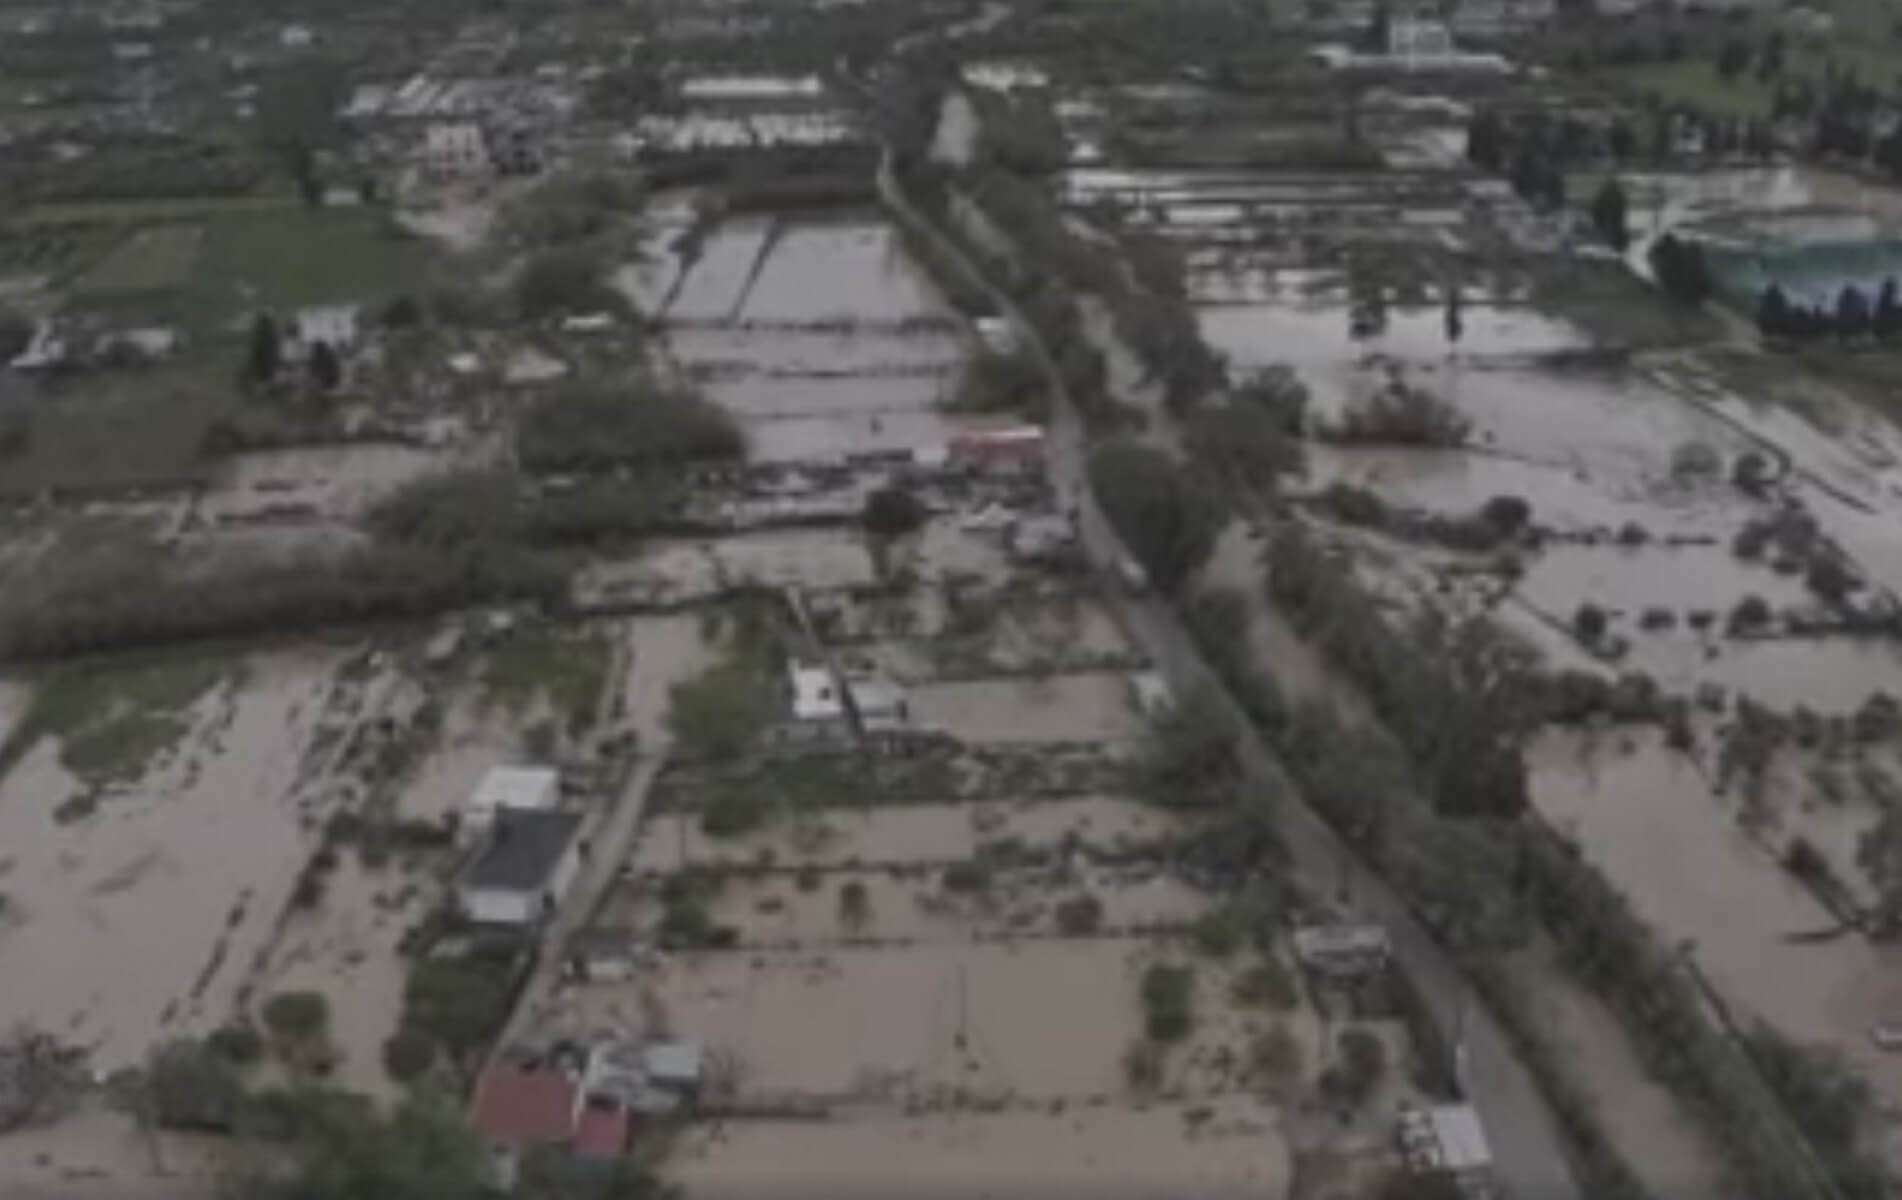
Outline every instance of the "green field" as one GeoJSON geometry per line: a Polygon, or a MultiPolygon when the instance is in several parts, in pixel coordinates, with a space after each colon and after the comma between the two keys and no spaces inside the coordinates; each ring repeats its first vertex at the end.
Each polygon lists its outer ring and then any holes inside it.
{"type": "Polygon", "coordinates": [[[206,428],[240,402],[234,380],[235,366],[217,356],[150,369],[97,373],[60,387],[34,419],[28,447],[19,455],[0,461],[0,494],[34,494],[48,488],[81,484],[155,484],[188,478],[200,469],[199,447],[206,428]]]}
{"type": "Polygon", "coordinates": [[[190,279],[202,237],[202,229],[192,225],[169,224],[146,227],[132,233],[83,272],[69,287],[79,297],[103,297],[147,294],[179,288],[190,279]]]}
{"type": "Polygon", "coordinates": [[[1709,60],[1686,60],[1672,63],[1653,63],[1618,69],[1614,74],[1615,78],[1639,91],[1655,93],[1669,100],[1690,104],[1704,110],[1728,116],[1765,117],[1769,115],[1773,92],[1770,85],[1760,82],[1753,73],[1745,72],[1729,82],[1723,79],[1709,60]]]}
{"type": "MultiPolygon", "coordinates": [[[[260,310],[283,316],[304,305],[357,302],[376,305],[419,283],[428,261],[428,245],[396,227],[381,208],[314,209],[297,206],[232,211],[193,224],[174,218],[141,226],[91,262],[73,261],[69,303],[81,311],[102,311],[120,319],[174,323],[202,340],[229,336],[260,310]]],[[[113,224],[75,225],[70,210],[62,209],[62,230],[114,228],[113,224]]],[[[31,238],[35,225],[10,230],[14,238],[31,238]]]]}

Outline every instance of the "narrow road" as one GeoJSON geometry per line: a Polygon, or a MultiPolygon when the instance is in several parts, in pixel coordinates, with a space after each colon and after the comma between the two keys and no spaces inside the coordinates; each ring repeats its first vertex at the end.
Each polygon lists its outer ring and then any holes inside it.
{"type": "MultiPolygon", "coordinates": [[[[1383,879],[1366,867],[1301,798],[1247,718],[1188,637],[1169,606],[1153,596],[1131,595],[1112,585],[1125,629],[1180,694],[1206,687],[1223,702],[1237,731],[1242,762],[1252,784],[1280,799],[1273,811],[1301,883],[1319,895],[1344,887],[1352,916],[1385,925],[1398,961],[1422,995],[1428,1012],[1457,1054],[1456,1066],[1465,1091],[1482,1118],[1494,1156],[1497,1179],[1511,1200],[1581,1200],[1557,1126],[1530,1073],[1521,1065],[1507,1036],[1478,999],[1455,964],[1383,879]]],[[[888,155],[877,175],[881,196],[899,218],[919,229],[986,291],[996,309],[1012,323],[1042,369],[1055,400],[1048,468],[1061,505],[1076,507],[1082,544],[1092,565],[1111,579],[1126,552],[1093,501],[1085,469],[1088,436],[1046,346],[1011,299],[989,283],[965,254],[913,208],[896,183],[888,155]]]]}
{"type": "Polygon", "coordinates": [[[586,835],[589,849],[572,886],[539,935],[539,954],[534,971],[491,1050],[490,1059],[518,1042],[546,1003],[562,969],[565,945],[586,923],[626,862],[652,787],[667,761],[667,746],[662,742],[653,753],[644,754],[633,768],[608,812],[586,835]]]}

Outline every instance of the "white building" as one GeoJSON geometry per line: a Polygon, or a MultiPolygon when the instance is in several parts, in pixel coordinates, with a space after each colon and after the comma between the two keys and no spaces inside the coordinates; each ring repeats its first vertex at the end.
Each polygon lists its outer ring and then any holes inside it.
{"type": "Polygon", "coordinates": [[[471,844],[487,835],[501,812],[550,812],[557,807],[560,795],[559,776],[555,769],[544,767],[505,767],[491,768],[458,809],[458,836],[466,844],[471,844]]]}
{"type": "Polygon", "coordinates": [[[1480,1118],[1469,1104],[1435,1106],[1425,1110],[1406,1108],[1399,1117],[1398,1138],[1409,1169],[1418,1174],[1440,1174],[1451,1177],[1466,1196],[1483,1196],[1491,1194],[1493,1160],[1480,1118]]]}
{"type": "Polygon", "coordinates": [[[492,166],[483,130],[474,122],[444,122],[432,124],[426,129],[423,149],[424,165],[431,174],[443,177],[459,177],[487,173],[492,166]]]}
{"type": "Polygon", "coordinates": [[[788,677],[792,698],[792,713],[794,720],[803,723],[835,722],[843,719],[845,713],[839,687],[831,670],[825,666],[792,661],[788,663],[788,677]]]}
{"type": "Polygon", "coordinates": [[[456,884],[457,907],[466,918],[479,924],[521,927],[534,924],[560,904],[577,875],[585,848],[579,837],[581,815],[568,812],[501,810],[480,851],[463,870],[456,884]]]}
{"type": "Polygon", "coordinates": [[[307,356],[319,342],[327,344],[336,352],[342,353],[353,348],[359,339],[359,307],[353,304],[312,305],[297,310],[292,327],[295,353],[300,357],[307,356]]]}
{"type": "Polygon", "coordinates": [[[1149,670],[1135,673],[1130,678],[1131,689],[1136,706],[1145,717],[1153,719],[1168,714],[1175,706],[1174,694],[1160,672],[1149,670]]]}
{"type": "Polygon", "coordinates": [[[893,681],[880,678],[862,678],[847,681],[846,688],[861,731],[868,735],[901,733],[909,727],[909,702],[904,688],[893,681]]]}

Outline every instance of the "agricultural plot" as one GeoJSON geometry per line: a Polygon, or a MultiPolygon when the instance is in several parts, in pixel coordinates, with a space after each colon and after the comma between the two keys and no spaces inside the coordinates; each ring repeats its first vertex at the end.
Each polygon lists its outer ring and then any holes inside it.
{"type": "Polygon", "coordinates": [[[72,293],[82,301],[144,296],[183,286],[191,276],[204,233],[200,227],[187,225],[157,225],[136,230],[72,282],[72,293]]]}
{"type": "Polygon", "coordinates": [[[235,407],[239,398],[226,363],[198,358],[139,372],[96,373],[65,382],[34,415],[27,449],[0,462],[0,492],[21,495],[65,488],[161,487],[195,483],[203,473],[202,447],[206,430],[235,407]]]}
{"type": "Polygon", "coordinates": [[[743,220],[719,225],[684,259],[670,249],[624,271],[621,283],[670,325],[670,350],[716,401],[739,417],[748,433],[753,458],[763,461],[830,459],[855,453],[902,452],[944,443],[958,425],[939,411],[952,392],[965,347],[943,305],[904,254],[890,225],[857,217],[825,220],[743,220]]]}
{"type": "Polygon", "coordinates": [[[0,939],[10,960],[37,964],[33,971],[13,972],[0,999],[0,1022],[32,1026],[93,1051],[93,1063],[105,1069],[136,1063],[162,1037],[206,1033],[226,1020],[265,953],[309,849],[314,764],[307,758],[339,656],[311,652],[262,655],[234,663],[157,661],[74,671],[43,681],[19,704],[9,740],[10,768],[0,782],[0,844],[7,847],[0,939]]]}

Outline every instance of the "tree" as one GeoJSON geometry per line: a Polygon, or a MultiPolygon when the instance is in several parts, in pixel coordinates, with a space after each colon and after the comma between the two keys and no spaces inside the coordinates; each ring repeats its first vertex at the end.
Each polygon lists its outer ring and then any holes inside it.
{"type": "Polygon", "coordinates": [[[1195,975],[1190,967],[1154,962],[1145,971],[1140,982],[1140,998],[1144,1014],[1145,1030],[1148,1037],[1157,1042],[1176,1042],[1187,1037],[1194,1025],[1194,995],[1195,975]]]}
{"type": "Polygon", "coordinates": [[[394,1081],[406,1083],[418,1077],[435,1062],[438,1051],[436,1044],[428,1035],[404,1025],[384,1041],[382,1049],[382,1058],[385,1069],[394,1081]]]}
{"type": "Polygon", "coordinates": [[[1456,283],[1447,287],[1444,314],[1444,333],[1449,346],[1456,349],[1463,336],[1463,300],[1461,290],[1456,283]]]}
{"type": "Polygon", "coordinates": [[[287,1197],[293,1200],[482,1200],[492,1196],[489,1158],[478,1139],[446,1100],[428,1095],[411,1096],[386,1117],[362,1096],[330,1091],[313,1091],[281,1095],[276,1104],[289,1149],[254,1162],[239,1181],[239,1194],[248,1197],[287,1197]]]}
{"type": "Polygon", "coordinates": [[[1585,603],[1580,605],[1575,614],[1573,622],[1574,633],[1583,641],[1595,642],[1605,634],[1607,627],[1607,616],[1604,610],[1595,604],[1585,603]]]}
{"type": "Polygon", "coordinates": [[[582,249],[565,247],[542,251],[529,259],[515,279],[514,293],[522,318],[529,320],[539,320],[558,315],[621,310],[625,305],[624,298],[606,283],[604,262],[599,256],[582,249]]]}
{"type": "Polygon", "coordinates": [[[286,1040],[301,1041],[314,1038],[323,1034],[328,1024],[329,1012],[326,998],[320,993],[308,991],[293,991],[274,994],[263,1006],[264,1025],[275,1035],[286,1040]]]}
{"type": "Polygon", "coordinates": [[[35,330],[35,323],[23,314],[11,308],[0,307],[0,367],[20,355],[31,344],[35,330]]]}
{"type": "Polygon", "coordinates": [[[861,513],[861,523],[866,532],[876,537],[887,538],[899,537],[916,531],[923,526],[929,514],[924,505],[911,490],[894,485],[879,488],[867,494],[861,513]]]}
{"type": "Polygon", "coordinates": [[[281,335],[275,320],[267,313],[260,313],[254,318],[249,335],[246,375],[251,381],[268,385],[276,379],[281,363],[281,335]]]}
{"type": "Polygon", "coordinates": [[[1834,322],[1836,335],[1843,339],[1856,338],[1870,331],[1871,312],[1869,302],[1860,289],[1852,284],[1846,284],[1839,293],[1836,305],[1834,322]]]}
{"type": "Polygon", "coordinates": [[[849,933],[857,934],[869,923],[871,916],[869,893],[863,881],[854,879],[841,884],[838,895],[839,921],[849,933]]]}
{"type": "Polygon", "coordinates": [[[640,374],[611,381],[591,380],[574,383],[534,402],[516,424],[516,448],[523,465],[537,472],[599,472],[628,467],[675,467],[689,462],[740,457],[746,448],[744,436],[729,414],[691,390],[640,374]]]}
{"type": "Polygon", "coordinates": [[[1348,1028],[1340,1032],[1337,1038],[1339,1057],[1337,1068],[1344,1094],[1357,1103],[1366,1099],[1385,1074],[1387,1067],[1387,1052],[1385,1042],[1377,1035],[1362,1028],[1348,1028]]]}
{"type": "Polygon", "coordinates": [[[1874,333],[1885,342],[1894,338],[1902,329],[1902,303],[1898,303],[1898,292],[1896,279],[1890,276],[1884,280],[1879,292],[1872,319],[1874,333]]]}
{"type": "Polygon", "coordinates": [[[1390,49],[1391,16],[1388,0],[1375,0],[1361,38],[1362,47],[1366,52],[1374,54],[1386,54],[1390,49]]]}
{"type": "Polygon", "coordinates": [[[1220,504],[1203,482],[1177,465],[1165,453],[1129,440],[1107,444],[1092,455],[1089,464],[1090,486],[1107,519],[1158,589],[1172,594],[1182,587],[1206,560],[1213,549],[1224,519],[1220,504]]]}
{"type": "Polygon", "coordinates": [[[1748,45],[1739,38],[1734,37],[1726,40],[1720,51],[1715,64],[1718,75],[1726,81],[1734,79],[1748,67],[1751,57],[1748,45]]]}
{"type": "Polygon", "coordinates": [[[1147,751],[1141,768],[1146,791],[1159,803],[1171,807],[1202,807],[1227,799],[1241,773],[1234,732],[1219,696],[1209,689],[1197,689],[1156,717],[1152,724],[1147,751]]]}
{"type": "Polygon", "coordinates": [[[1302,460],[1299,444],[1284,432],[1275,414],[1238,396],[1200,405],[1186,418],[1182,435],[1184,445],[1192,458],[1212,469],[1223,481],[1246,492],[1273,493],[1282,474],[1299,469],[1302,460]]]}
{"type": "Polygon", "coordinates": [[[1429,818],[1410,824],[1389,838],[1388,869],[1424,920],[1454,949],[1491,952],[1513,948],[1523,942],[1527,931],[1526,916],[1514,884],[1519,858],[1510,825],[1429,818]]]}
{"type": "Polygon", "coordinates": [[[1758,306],[1756,319],[1761,334],[1766,338],[1779,338],[1788,336],[1793,330],[1793,314],[1787,298],[1779,285],[1772,283],[1761,295],[1758,306]]]}
{"type": "Polygon", "coordinates": [[[1653,242],[1649,254],[1650,264],[1658,284],[1665,292],[1686,305],[1701,305],[1711,292],[1708,266],[1702,244],[1694,240],[1679,239],[1673,234],[1667,233],[1653,242]]]}
{"type": "Polygon", "coordinates": [[[318,340],[311,348],[308,367],[312,382],[323,392],[334,391],[340,384],[342,376],[342,367],[337,353],[327,341],[318,340]]]}
{"type": "Polygon", "coordinates": [[[1877,891],[1878,903],[1871,916],[1876,929],[1890,934],[1902,925],[1902,807],[1884,806],[1878,821],[1861,835],[1856,847],[1856,862],[1877,891]]]}
{"type": "Polygon", "coordinates": [[[1595,196],[1592,208],[1592,219],[1601,236],[1616,250],[1623,252],[1629,243],[1627,217],[1628,203],[1626,193],[1617,179],[1613,177],[1606,180],[1595,196]]]}
{"type": "Polygon", "coordinates": [[[203,1042],[193,1039],[178,1039],[164,1043],[152,1052],[141,1075],[122,1090],[121,1103],[161,1128],[205,1132],[228,1132],[238,1123],[244,1108],[243,1086],[232,1066],[203,1042]]]}
{"type": "Polygon", "coordinates": [[[1103,904],[1094,895],[1082,894],[1065,899],[1056,905],[1054,915],[1058,930],[1066,937],[1084,937],[1096,933],[1101,925],[1103,917],[1103,904]]]}
{"type": "Polygon", "coordinates": [[[1486,109],[1479,109],[1469,119],[1466,137],[1466,158],[1475,166],[1488,171],[1498,171],[1504,162],[1505,146],[1505,133],[1502,121],[1496,112],[1486,109]]]}

